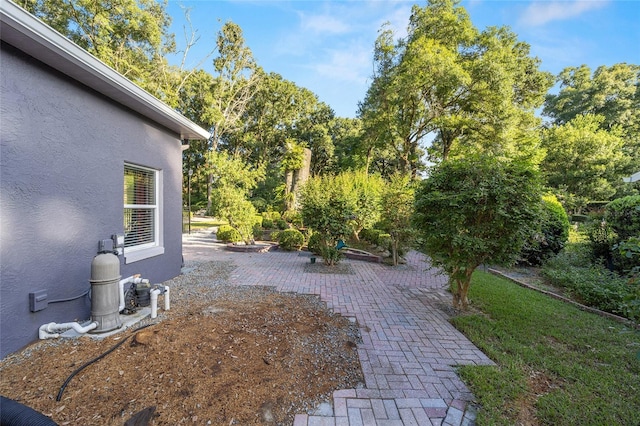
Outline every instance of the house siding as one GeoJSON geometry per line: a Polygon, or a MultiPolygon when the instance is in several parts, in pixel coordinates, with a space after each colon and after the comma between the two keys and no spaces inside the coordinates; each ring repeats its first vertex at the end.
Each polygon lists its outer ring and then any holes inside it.
{"type": "Polygon", "coordinates": [[[98,241],[123,232],[123,169],[126,161],[162,171],[162,219],[165,254],[126,265],[121,255],[121,273],[123,277],[138,273],[154,282],[161,282],[179,275],[181,265],[181,142],[178,135],[153,123],[4,43],[0,65],[0,269],[0,336],[0,358],[37,339],[38,326],[50,322],[64,322],[89,319],[91,307],[87,297],[69,302],[51,304],[44,310],[33,313],[29,311],[29,291],[47,290],[49,300],[68,298],[80,294],[89,288],[91,262],[97,251],[98,241]]]}

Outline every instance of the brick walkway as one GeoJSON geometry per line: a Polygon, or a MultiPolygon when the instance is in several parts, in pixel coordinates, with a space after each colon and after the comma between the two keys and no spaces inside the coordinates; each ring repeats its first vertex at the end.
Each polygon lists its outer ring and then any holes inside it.
{"type": "Polygon", "coordinates": [[[344,259],[342,263],[348,265],[349,274],[314,273],[309,269],[310,258],[298,252],[236,253],[227,251],[213,241],[211,233],[199,232],[183,238],[185,266],[213,260],[228,260],[237,265],[231,276],[232,284],[271,286],[282,292],[293,292],[319,295],[329,308],[344,316],[356,318],[364,342],[357,347],[366,384],[364,388],[334,391],[332,408],[323,407],[314,414],[298,414],[295,418],[294,426],[419,425],[474,425],[475,412],[469,403],[474,397],[455,373],[454,365],[471,364],[493,364],[490,360],[447,321],[447,316],[441,307],[450,303],[451,296],[443,290],[447,278],[430,271],[427,259],[415,251],[409,254],[406,265],[395,268],[377,264],[344,259]]]}

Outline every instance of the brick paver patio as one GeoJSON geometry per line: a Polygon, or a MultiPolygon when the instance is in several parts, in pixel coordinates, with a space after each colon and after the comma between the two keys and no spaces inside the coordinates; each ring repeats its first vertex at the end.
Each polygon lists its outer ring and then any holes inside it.
{"type": "Polygon", "coordinates": [[[407,264],[396,268],[367,262],[344,259],[342,262],[349,265],[351,274],[312,273],[305,268],[311,261],[300,252],[236,253],[227,251],[220,245],[215,243],[211,231],[194,233],[183,238],[183,250],[186,267],[205,261],[218,260],[232,261],[236,266],[231,277],[232,284],[273,286],[277,291],[319,295],[329,308],[342,315],[354,318],[360,327],[363,343],[358,345],[358,352],[366,383],[364,388],[339,390],[333,393],[333,410],[325,408],[314,414],[298,414],[295,418],[294,426],[419,425],[473,425],[476,417],[471,403],[473,396],[456,374],[454,366],[465,364],[493,364],[486,356],[448,322],[442,306],[449,303],[451,296],[443,290],[447,279],[429,268],[428,259],[413,251],[407,258],[407,264]]]}

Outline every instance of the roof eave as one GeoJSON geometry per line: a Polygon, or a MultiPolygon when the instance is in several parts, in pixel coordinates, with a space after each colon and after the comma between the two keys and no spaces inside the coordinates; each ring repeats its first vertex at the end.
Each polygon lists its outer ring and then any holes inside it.
{"type": "Polygon", "coordinates": [[[11,1],[3,0],[0,4],[1,39],[42,62],[115,101],[133,110],[179,135],[180,139],[207,140],[210,136],[209,132],[172,109],[167,105],[150,94],[59,33],[11,1]]]}

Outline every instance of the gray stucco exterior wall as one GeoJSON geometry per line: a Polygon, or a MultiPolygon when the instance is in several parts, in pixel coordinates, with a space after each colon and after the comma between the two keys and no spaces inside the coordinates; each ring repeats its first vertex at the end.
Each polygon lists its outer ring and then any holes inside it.
{"type": "Polygon", "coordinates": [[[121,257],[121,275],[125,277],[138,273],[154,282],[161,282],[179,275],[181,265],[181,143],[179,135],[159,126],[3,43],[0,65],[0,304],[0,358],[37,339],[38,327],[44,323],[83,320],[90,318],[90,301],[86,297],[70,302],[51,304],[42,311],[30,313],[28,295],[35,290],[47,290],[50,300],[66,298],[82,293],[89,288],[90,266],[100,240],[123,232],[123,175],[125,162],[160,170],[162,185],[160,213],[165,254],[129,264],[121,257]]]}

